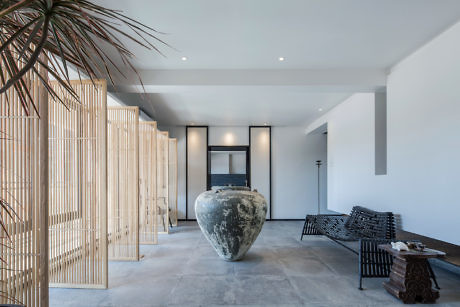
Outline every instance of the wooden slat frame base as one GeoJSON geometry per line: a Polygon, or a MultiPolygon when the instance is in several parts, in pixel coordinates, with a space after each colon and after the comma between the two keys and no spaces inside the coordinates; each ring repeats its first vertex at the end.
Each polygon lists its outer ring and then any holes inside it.
{"type": "Polygon", "coordinates": [[[158,244],[158,225],[157,190],[157,123],[152,121],[147,122],[140,122],[139,125],[139,228],[140,244],[158,244]]]}
{"type": "Polygon", "coordinates": [[[178,172],[177,165],[178,162],[177,157],[177,138],[169,138],[169,149],[168,156],[169,154],[168,175],[168,179],[169,183],[168,189],[169,197],[168,195],[169,209],[169,218],[173,226],[177,226],[178,222],[178,212],[177,195],[178,191],[177,186],[177,170],[178,172]]]}
{"type": "Polygon", "coordinates": [[[139,261],[139,111],[138,107],[108,107],[108,241],[109,245],[108,248],[109,260],[134,261],[139,261]]]}
{"type": "MultiPolygon", "coordinates": [[[[18,94],[13,88],[0,95],[0,197],[17,213],[9,217],[5,210],[0,210],[10,236],[10,240],[0,228],[0,255],[6,262],[0,262],[0,304],[23,304],[29,307],[35,307],[40,306],[40,283],[39,276],[40,264],[39,260],[40,248],[40,220],[39,211],[40,207],[39,146],[39,120],[36,112],[34,111],[30,99],[27,103],[31,114],[26,114],[20,103],[18,94]]],[[[24,78],[25,82],[30,84],[30,90],[32,98],[36,106],[40,107],[38,76],[28,72],[24,78]]],[[[22,64],[18,63],[21,69],[22,64]]],[[[2,72],[7,75],[6,71],[2,72]]]]}
{"type": "Polygon", "coordinates": [[[157,135],[157,197],[158,219],[158,223],[159,233],[169,233],[169,203],[168,199],[169,195],[168,189],[169,183],[168,177],[169,157],[169,133],[165,131],[160,131],[157,135]]]}
{"type": "Polygon", "coordinates": [[[107,227],[107,112],[106,101],[107,93],[105,80],[85,81],[76,80],[70,83],[80,98],[78,102],[56,82],[52,82],[52,87],[65,103],[65,107],[60,101],[49,100],[49,168],[50,172],[49,209],[49,243],[50,249],[49,278],[51,286],[75,288],[108,288],[107,227]]]}

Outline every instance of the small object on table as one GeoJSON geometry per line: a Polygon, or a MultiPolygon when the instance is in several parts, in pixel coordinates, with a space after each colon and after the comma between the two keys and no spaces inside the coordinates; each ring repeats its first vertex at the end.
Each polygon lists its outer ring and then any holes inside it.
{"type": "Polygon", "coordinates": [[[419,241],[408,241],[407,244],[408,248],[411,249],[419,251],[423,251],[424,250],[426,246],[419,241]]]}
{"type": "Polygon", "coordinates": [[[424,303],[434,303],[439,296],[439,291],[433,289],[430,278],[428,258],[437,258],[446,256],[444,252],[426,248],[422,251],[415,250],[403,251],[394,250],[390,244],[384,244],[377,247],[391,254],[394,258],[389,281],[383,283],[384,288],[391,294],[400,299],[405,303],[414,303],[417,301],[424,303]]]}
{"type": "Polygon", "coordinates": [[[391,242],[392,249],[394,249],[398,251],[409,251],[409,247],[403,242],[400,241],[396,242],[391,242]]]}

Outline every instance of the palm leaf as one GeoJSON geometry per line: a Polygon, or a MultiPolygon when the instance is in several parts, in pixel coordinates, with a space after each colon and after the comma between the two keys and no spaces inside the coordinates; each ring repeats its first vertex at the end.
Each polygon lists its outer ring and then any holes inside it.
{"type": "MultiPolygon", "coordinates": [[[[72,97],[78,101],[78,95],[70,84],[68,66],[75,68],[81,81],[81,74],[93,80],[108,77],[113,84],[113,74],[116,72],[122,76],[125,69],[131,70],[137,75],[142,86],[142,80],[131,62],[134,56],[120,39],[123,38],[162,55],[158,45],[171,47],[157,36],[162,33],[135,20],[124,15],[119,11],[103,7],[86,0],[1,0],[0,7],[0,94],[6,95],[6,103],[12,103],[8,97],[8,90],[13,88],[26,115],[34,111],[38,116],[37,106],[31,95],[31,83],[25,76],[30,71],[34,72],[51,97],[66,105],[50,84],[48,79],[38,73],[41,68],[59,83],[63,91],[70,93],[72,97]],[[120,57],[125,67],[118,67],[109,54],[114,53],[120,57]],[[124,25],[129,31],[120,30],[124,25]],[[39,58],[44,55],[45,61],[39,58]]],[[[7,238],[11,239],[8,233],[7,220],[17,216],[14,210],[4,199],[0,198],[0,228],[7,238]]],[[[4,296],[0,290],[0,297],[4,296]]]]}
{"type": "MultiPolygon", "coordinates": [[[[74,67],[79,75],[86,75],[92,80],[106,77],[114,84],[113,73],[125,77],[126,67],[137,75],[141,84],[143,84],[131,61],[134,56],[124,44],[120,38],[127,39],[143,47],[161,54],[160,48],[156,44],[170,46],[157,36],[162,33],[135,20],[126,16],[119,11],[103,7],[86,0],[7,0],[0,3],[0,26],[2,30],[0,34],[0,65],[4,68],[4,72],[0,73],[0,94],[5,92],[12,87],[18,92],[18,96],[26,113],[30,114],[29,106],[37,109],[30,97],[28,84],[23,79],[24,75],[36,65],[41,66],[58,81],[65,91],[71,91],[68,69],[69,64],[74,67]],[[61,59],[53,64],[39,63],[39,56],[45,53],[51,58],[61,59]],[[112,49],[120,58],[125,67],[119,67],[108,54],[113,54],[107,49],[112,49]],[[11,54],[16,60],[12,62],[7,53],[11,54]],[[129,31],[121,30],[124,25],[129,31]]],[[[49,86],[44,86],[53,98],[57,98],[49,86]]]]}

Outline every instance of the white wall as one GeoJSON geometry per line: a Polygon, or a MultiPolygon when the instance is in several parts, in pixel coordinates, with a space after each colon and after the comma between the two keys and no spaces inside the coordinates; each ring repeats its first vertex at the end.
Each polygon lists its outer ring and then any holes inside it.
{"type": "Polygon", "coordinates": [[[194,203],[197,197],[207,189],[207,171],[208,157],[207,134],[207,127],[189,127],[187,130],[188,135],[187,142],[187,153],[186,159],[188,159],[187,170],[188,179],[187,182],[187,205],[188,203],[187,212],[187,219],[196,219],[194,203]]]}
{"type": "Polygon", "coordinates": [[[458,218],[460,214],[458,191],[460,180],[460,138],[458,134],[460,130],[460,62],[457,57],[460,52],[460,24],[457,24],[396,66],[389,75],[387,89],[387,119],[388,175],[375,176],[374,94],[356,94],[313,123],[307,130],[311,130],[327,121],[328,127],[328,188],[329,208],[341,212],[348,212],[354,204],[360,204],[378,210],[388,210],[401,215],[403,229],[456,244],[460,244],[458,218]]]}
{"type": "Polygon", "coordinates": [[[229,154],[230,173],[233,174],[246,174],[246,156],[245,152],[241,152],[237,153],[233,153],[229,154]]]}
{"type": "Polygon", "coordinates": [[[408,58],[394,69],[388,79],[388,169],[392,183],[399,195],[394,198],[394,206],[399,207],[404,220],[404,225],[407,229],[460,245],[460,224],[458,220],[460,213],[460,200],[458,192],[460,184],[460,70],[460,22],[440,36],[408,58]]]}
{"type": "MultiPolygon", "coordinates": [[[[315,161],[320,159],[324,161],[326,157],[326,136],[322,134],[305,137],[303,127],[272,127],[272,181],[273,205],[272,210],[274,219],[303,219],[307,213],[316,213],[317,203],[317,177],[315,161]]],[[[185,126],[160,126],[161,130],[170,131],[170,136],[178,139],[178,201],[179,219],[185,219],[185,126]]],[[[248,127],[209,127],[209,136],[214,135],[216,140],[221,139],[228,132],[234,133],[239,132],[239,139],[244,141],[243,137],[249,134],[248,127]]],[[[322,212],[326,212],[326,184],[322,182],[321,199],[322,212]]],[[[228,144],[215,141],[214,145],[226,145],[228,144]]],[[[235,143],[231,145],[247,145],[249,140],[245,143],[235,143]]],[[[326,174],[322,173],[321,180],[326,180],[326,174]]],[[[325,172],[326,168],[320,170],[325,172]]]]}
{"type": "Polygon", "coordinates": [[[266,215],[268,219],[272,218],[272,196],[269,189],[274,189],[273,183],[270,181],[272,169],[270,169],[271,161],[271,153],[270,149],[272,140],[270,139],[271,129],[268,127],[250,127],[250,144],[251,142],[250,153],[251,187],[255,189],[265,197],[268,206],[267,215],[266,215]]]}
{"type": "Polygon", "coordinates": [[[373,200],[374,195],[373,186],[375,181],[380,179],[375,176],[375,161],[374,98],[374,93],[365,93],[354,95],[332,110],[311,125],[311,127],[319,126],[327,122],[328,127],[327,160],[327,185],[328,209],[344,213],[348,213],[354,205],[359,204],[381,210],[380,200],[378,204],[373,200]]]}
{"type": "Polygon", "coordinates": [[[211,154],[211,174],[229,174],[230,172],[230,156],[228,152],[218,153],[217,152],[211,154]]]}
{"type": "Polygon", "coordinates": [[[247,126],[219,126],[217,127],[212,125],[209,129],[209,146],[213,145],[230,146],[245,145],[249,145],[249,134],[247,126]]]}
{"type": "MultiPolygon", "coordinates": [[[[313,214],[317,213],[317,171],[316,160],[325,160],[326,152],[326,136],[320,133],[305,137],[304,130],[300,127],[273,127],[272,132],[272,198],[272,218],[277,219],[296,219],[305,218],[306,213],[313,214]]],[[[325,184],[322,184],[321,196],[322,204],[322,212],[325,212],[326,207],[325,184]]],[[[324,173],[322,173],[321,178],[325,178],[324,173]]]]}

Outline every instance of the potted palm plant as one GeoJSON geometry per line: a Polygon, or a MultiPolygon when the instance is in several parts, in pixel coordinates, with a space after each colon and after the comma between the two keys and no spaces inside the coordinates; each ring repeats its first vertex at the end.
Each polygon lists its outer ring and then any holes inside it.
{"type": "MultiPolygon", "coordinates": [[[[41,166],[40,175],[42,190],[47,191],[48,124],[47,119],[47,106],[48,96],[65,104],[49,84],[49,76],[54,79],[78,101],[78,96],[70,84],[69,65],[80,74],[93,80],[97,78],[107,78],[113,83],[114,72],[123,75],[122,71],[127,68],[133,71],[139,76],[131,62],[133,55],[123,42],[127,40],[159,53],[159,46],[168,45],[158,37],[160,33],[114,9],[104,7],[87,0],[1,0],[0,8],[0,95],[7,95],[9,89],[14,89],[25,114],[37,114],[40,118],[40,155],[45,163],[41,166]],[[38,104],[32,98],[30,82],[27,82],[26,74],[31,71],[39,78],[44,93],[40,98],[44,107],[38,109],[38,104]],[[119,67],[108,54],[119,56],[126,67],[119,67]]],[[[48,305],[47,276],[48,248],[47,219],[42,219],[41,223],[40,246],[41,267],[40,280],[40,303],[44,306],[48,305]]],[[[5,249],[11,239],[8,233],[8,221],[15,216],[14,208],[8,203],[4,194],[0,194],[0,227],[1,237],[7,238],[5,249]]],[[[43,216],[48,216],[47,193],[41,193],[40,211],[43,216]]],[[[0,131],[0,137],[7,135],[7,131],[0,131]]],[[[0,253],[0,263],[5,264],[5,260],[0,253]]],[[[0,298],[11,294],[0,292],[0,298]]],[[[12,303],[18,303],[14,298],[10,298],[12,303]]]]}

